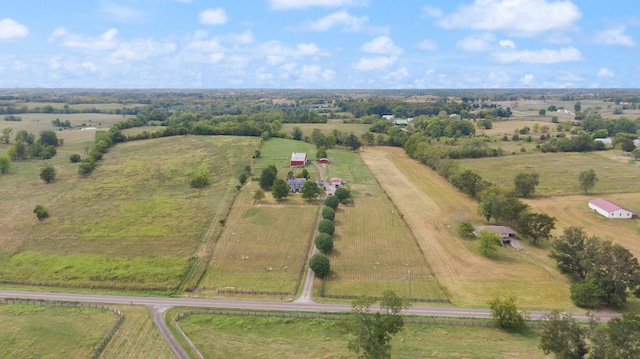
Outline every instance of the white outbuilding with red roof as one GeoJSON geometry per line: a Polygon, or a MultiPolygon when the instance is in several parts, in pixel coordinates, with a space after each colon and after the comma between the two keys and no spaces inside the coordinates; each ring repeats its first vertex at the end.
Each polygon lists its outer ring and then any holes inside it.
{"type": "Polygon", "coordinates": [[[588,205],[590,209],[591,209],[608,218],[617,219],[628,219],[632,218],[638,214],[631,210],[625,208],[617,204],[602,198],[595,198],[597,199],[590,200],[588,205]]]}

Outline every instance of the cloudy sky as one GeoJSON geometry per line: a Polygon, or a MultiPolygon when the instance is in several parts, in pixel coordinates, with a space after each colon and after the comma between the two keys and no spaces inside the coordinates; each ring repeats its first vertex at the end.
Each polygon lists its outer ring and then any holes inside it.
{"type": "Polygon", "coordinates": [[[640,87],[640,2],[636,0],[418,0],[247,0],[225,1],[203,0],[73,0],[57,1],[21,0],[4,2],[0,8],[0,87],[167,88],[461,88],[503,88],[640,87]]]}

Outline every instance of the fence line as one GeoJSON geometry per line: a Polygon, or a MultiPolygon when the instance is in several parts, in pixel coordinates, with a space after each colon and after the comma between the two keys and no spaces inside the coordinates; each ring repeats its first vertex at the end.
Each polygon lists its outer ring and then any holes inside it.
{"type": "Polygon", "coordinates": [[[285,296],[289,296],[293,294],[290,292],[286,292],[264,291],[247,291],[243,290],[225,289],[219,289],[215,288],[216,294],[230,294],[253,295],[264,295],[285,296]]]}
{"type": "Polygon", "coordinates": [[[124,321],[125,317],[121,311],[112,307],[103,305],[102,304],[82,302],[54,301],[35,300],[13,299],[0,299],[0,304],[34,305],[50,306],[57,307],[69,307],[82,308],[80,307],[92,308],[108,310],[118,315],[119,319],[114,325],[109,332],[101,342],[91,357],[91,359],[97,359],[101,354],[108,343],[124,321]]]}
{"type": "Polygon", "coordinates": [[[103,289],[118,290],[154,291],[174,291],[178,289],[176,286],[156,287],[121,286],[97,284],[89,284],[67,283],[34,282],[22,281],[4,280],[0,279],[0,284],[32,286],[52,287],[73,288],[103,289]]]}
{"type": "MultiPolygon", "coordinates": [[[[432,303],[452,303],[448,298],[407,298],[407,300],[411,302],[432,303]]],[[[353,300],[362,298],[361,296],[349,295],[340,295],[326,294],[321,292],[320,297],[324,298],[339,299],[349,299],[353,300]]],[[[383,297],[372,297],[376,300],[381,300],[383,297]]]]}
{"type": "Polygon", "coordinates": [[[173,319],[173,324],[191,348],[196,354],[201,359],[205,359],[205,358],[195,345],[184,332],[179,325],[177,321],[183,317],[185,315],[182,313],[173,319]]]}
{"type": "MultiPolygon", "coordinates": [[[[332,320],[339,320],[343,319],[349,315],[348,313],[323,313],[301,312],[275,312],[243,311],[220,309],[211,309],[209,310],[199,310],[184,312],[177,315],[174,319],[176,326],[179,320],[190,315],[218,315],[241,316],[271,317],[280,318],[319,319],[332,320]]],[[[403,320],[407,323],[420,324],[447,325],[462,326],[489,327],[497,327],[496,323],[492,320],[473,320],[461,318],[462,319],[446,319],[431,317],[425,317],[405,316],[403,320]]],[[[541,324],[534,322],[526,322],[524,327],[531,328],[541,328],[541,324]]]]}

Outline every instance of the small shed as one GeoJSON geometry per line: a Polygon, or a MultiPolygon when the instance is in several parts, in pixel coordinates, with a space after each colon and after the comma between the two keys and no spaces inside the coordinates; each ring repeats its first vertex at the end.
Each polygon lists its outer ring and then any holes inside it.
{"type": "Polygon", "coordinates": [[[336,177],[332,177],[330,181],[331,185],[337,188],[338,187],[342,186],[344,183],[344,181],[340,178],[336,177]]]}
{"type": "Polygon", "coordinates": [[[589,208],[608,218],[617,219],[628,219],[632,218],[638,214],[631,210],[625,208],[617,204],[602,198],[595,198],[597,199],[590,200],[588,204],[589,208]]]}
{"type": "Polygon", "coordinates": [[[502,226],[475,226],[474,229],[474,235],[479,236],[481,231],[486,230],[493,231],[499,234],[502,240],[502,244],[509,243],[516,238],[517,232],[510,227],[502,226]]]}
{"type": "Polygon", "coordinates": [[[306,181],[306,179],[304,178],[291,178],[287,180],[290,188],[290,192],[300,192],[306,181]]]}
{"type": "Polygon", "coordinates": [[[303,167],[306,165],[307,161],[307,154],[305,153],[292,153],[290,164],[291,167],[303,167]]]}
{"type": "Polygon", "coordinates": [[[319,161],[321,164],[327,164],[329,163],[329,159],[327,158],[320,158],[319,161]]]}

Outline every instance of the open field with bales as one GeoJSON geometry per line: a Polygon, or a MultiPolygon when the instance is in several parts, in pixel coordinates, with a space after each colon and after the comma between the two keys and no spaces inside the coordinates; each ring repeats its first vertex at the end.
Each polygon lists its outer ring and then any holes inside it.
{"type": "Polygon", "coordinates": [[[2,348],[2,357],[9,358],[90,358],[101,342],[118,320],[118,316],[107,310],[92,308],[57,307],[36,305],[22,305],[2,304],[0,308],[0,324],[3,333],[0,337],[0,348],[2,348]]]}
{"type": "MultiPolygon", "coordinates": [[[[74,164],[58,162],[59,179],[48,185],[38,179],[36,167],[26,172],[19,168],[12,174],[1,178],[0,196],[7,198],[8,223],[30,223],[29,226],[9,225],[9,238],[3,241],[3,251],[0,257],[0,273],[5,280],[54,283],[87,286],[130,286],[134,288],[170,288],[178,285],[192,257],[218,223],[217,218],[228,209],[238,174],[250,161],[251,154],[260,140],[253,138],[187,136],[125,143],[112,148],[91,175],[80,179],[74,164]],[[200,171],[208,174],[211,185],[201,190],[189,188],[190,178],[200,171]],[[49,208],[50,218],[39,223],[31,212],[35,199],[49,208]]],[[[25,167],[29,167],[33,161],[25,161],[25,167]]]]}
{"type": "Polygon", "coordinates": [[[330,256],[332,271],[330,276],[324,283],[317,282],[318,291],[324,285],[324,293],[331,295],[360,295],[381,296],[385,290],[391,290],[406,297],[429,299],[444,299],[445,295],[441,291],[429,265],[417,244],[413,235],[402,219],[396,208],[387,195],[380,187],[372,174],[356,153],[345,151],[329,151],[331,162],[326,168],[330,177],[339,177],[346,181],[346,185],[352,192],[355,206],[340,206],[336,212],[334,242],[335,249],[330,256]],[[409,277],[411,271],[411,282],[409,277]]]}
{"type": "Polygon", "coordinates": [[[252,291],[289,292],[294,290],[301,270],[306,264],[310,238],[315,232],[314,222],[318,215],[318,205],[254,204],[251,198],[258,185],[249,185],[242,189],[225,224],[225,230],[216,245],[207,274],[200,283],[200,287],[252,291]]]}
{"type": "MultiPolygon", "coordinates": [[[[355,358],[355,354],[347,349],[347,339],[344,335],[338,321],[317,319],[269,318],[244,316],[204,315],[190,315],[178,321],[181,327],[206,358],[239,357],[284,358],[355,358]]],[[[401,332],[394,336],[391,342],[393,358],[542,358],[546,357],[538,347],[541,333],[537,330],[525,330],[516,334],[491,327],[468,327],[445,325],[417,324],[406,324],[401,332]]]]}
{"type": "Polygon", "coordinates": [[[617,193],[640,192],[640,165],[633,163],[629,163],[629,157],[616,156],[620,151],[606,151],[583,153],[538,153],[521,156],[508,156],[489,158],[456,160],[464,169],[470,169],[486,179],[505,188],[513,188],[513,180],[518,173],[525,172],[534,172],[539,174],[539,184],[536,188],[536,194],[546,196],[575,194],[582,193],[578,179],[579,173],[594,168],[599,180],[591,191],[595,195],[601,195],[611,193],[617,193]]]}
{"type": "Polygon", "coordinates": [[[569,298],[569,281],[557,271],[544,250],[526,245],[524,250],[518,251],[510,247],[500,248],[496,258],[486,258],[479,253],[476,241],[459,239],[455,231],[457,225],[464,220],[480,224],[482,220],[476,215],[477,203],[461,193],[435,172],[405,156],[401,149],[389,148],[375,148],[362,153],[361,156],[395,204],[416,237],[439,282],[443,285],[452,302],[461,306],[486,306],[487,301],[498,295],[515,295],[518,300],[518,305],[528,309],[541,308],[563,308],[569,310],[575,309],[569,298]]]}

